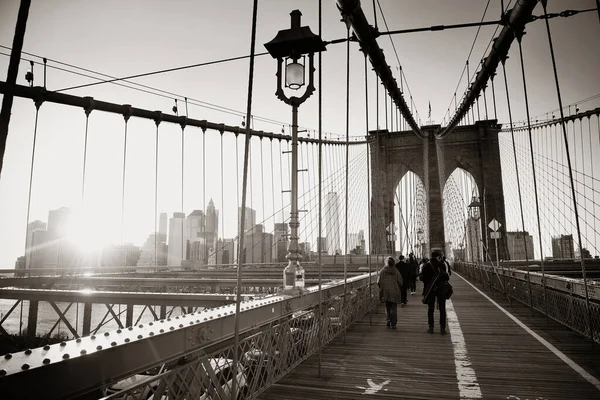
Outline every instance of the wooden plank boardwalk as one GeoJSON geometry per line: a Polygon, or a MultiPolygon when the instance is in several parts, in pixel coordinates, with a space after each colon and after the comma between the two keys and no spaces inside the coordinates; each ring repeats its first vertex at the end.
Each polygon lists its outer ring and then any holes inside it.
{"type": "Polygon", "coordinates": [[[436,309],[436,334],[427,334],[427,307],[421,303],[421,295],[409,296],[409,305],[398,309],[399,319],[397,330],[386,329],[383,306],[371,315],[367,315],[347,330],[345,340],[340,336],[322,351],[322,377],[317,377],[317,354],[311,357],[257,398],[264,400],[337,399],[460,399],[465,398],[539,400],[572,399],[600,399],[600,345],[593,355],[591,343],[580,336],[538,314],[534,315],[529,308],[516,304],[512,306],[498,294],[485,296],[455,273],[451,280],[455,290],[451,301],[447,305],[449,320],[449,335],[439,335],[439,314],[436,309]],[[495,301],[548,343],[561,351],[575,366],[570,366],[489,300],[495,301]],[[576,371],[577,366],[583,368],[581,373],[576,371]]]}

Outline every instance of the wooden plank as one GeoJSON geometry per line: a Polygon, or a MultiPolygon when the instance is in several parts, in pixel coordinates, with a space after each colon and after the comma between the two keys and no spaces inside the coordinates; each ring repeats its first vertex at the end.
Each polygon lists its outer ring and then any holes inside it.
{"type": "MultiPolygon", "coordinates": [[[[451,334],[440,336],[438,325],[439,315],[436,309],[436,334],[427,334],[427,307],[420,302],[421,296],[409,296],[409,305],[398,309],[398,330],[386,329],[382,306],[373,317],[373,325],[369,325],[369,314],[348,329],[345,345],[340,336],[323,350],[322,377],[317,377],[317,355],[311,357],[257,398],[265,400],[336,399],[402,398],[409,399],[460,399],[451,334]]],[[[455,289],[452,301],[465,342],[468,356],[484,399],[600,399],[599,391],[468,284],[456,275],[451,279],[455,289]]],[[[600,366],[597,359],[590,355],[591,346],[584,338],[550,320],[547,332],[541,332],[546,326],[545,318],[531,314],[530,310],[521,306],[510,306],[500,295],[495,300],[598,379],[600,375],[600,366]]]]}

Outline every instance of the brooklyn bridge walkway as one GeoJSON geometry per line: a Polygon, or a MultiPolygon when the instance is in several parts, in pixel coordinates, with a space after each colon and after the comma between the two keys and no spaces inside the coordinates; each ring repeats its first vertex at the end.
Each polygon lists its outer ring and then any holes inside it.
{"type": "Polygon", "coordinates": [[[348,328],[345,339],[341,336],[323,349],[321,378],[317,376],[317,355],[314,355],[257,398],[264,400],[337,399],[363,399],[376,398],[399,399],[513,399],[517,400],[600,399],[600,350],[597,345],[593,355],[591,343],[577,334],[536,312],[533,316],[530,309],[516,302],[510,303],[500,295],[491,295],[472,285],[455,273],[451,280],[455,290],[452,299],[447,303],[448,321],[448,335],[442,336],[439,332],[439,314],[436,309],[435,335],[427,334],[427,307],[421,303],[421,296],[409,296],[408,306],[398,309],[398,330],[387,329],[384,306],[366,315],[357,323],[348,328]]]}

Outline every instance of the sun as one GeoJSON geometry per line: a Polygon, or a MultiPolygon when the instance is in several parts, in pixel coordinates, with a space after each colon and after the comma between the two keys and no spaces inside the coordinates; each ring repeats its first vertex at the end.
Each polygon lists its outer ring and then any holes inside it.
{"type": "Polygon", "coordinates": [[[74,245],[83,255],[90,255],[100,251],[105,247],[110,244],[109,239],[109,228],[105,222],[103,222],[101,216],[83,208],[74,209],[67,224],[66,237],[67,241],[74,245]]]}

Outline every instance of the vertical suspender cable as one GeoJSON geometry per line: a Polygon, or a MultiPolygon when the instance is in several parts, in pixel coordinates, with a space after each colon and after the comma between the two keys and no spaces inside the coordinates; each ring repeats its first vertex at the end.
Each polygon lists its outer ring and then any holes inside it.
{"type": "MultiPolygon", "coordinates": [[[[241,215],[239,224],[239,240],[236,294],[236,314],[234,330],[234,345],[233,372],[232,376],[237,377],[238,372],[239,348],[239,335],[241,291],[242,271],[242,265],[241,254],[243,250],[244,240],[244,226],[246,202],[246,197],[248,177],[248,167],[251,135],[250,134],[250,123],[246,124],[243,170],[241,215]]],[[[252,27],[250,53],[248,87],[247,104],[246,120],[250,122],[252,107],[252,98],[254,70],[255,47],[258,0],[254,0],[253,4],[252,27]]],[[[237,393],[236,389],[237,379],[233,379],[231,393],[237,393]]]]}
{"type": "Polygon", "coordinates": [[[492,93],[494,112],[494,119],[498,120],[497,119],[497,114],[496,99],[495,95],[494,78],[496,74],[495,72],[490,75],[491,84],[492,88],[492,93]]]}
{"type": "MultiPolygon", "coordinates": [[[[323,332],[323,313],[322,272],[322,244],[320,243],[322,235],[322,145],[322,90],[322,52],[318,52],[318,140],[318,228],[317,242],[318,260],[318,276],[319,298],[319,304],[318,339],[318,376],[321,377],[322,361],[322,353],[321,349],[323,340],[322,338],[323,332]]],[[[319,38],[322,34],[322,0],[318,1],[318,12],[319,26],[318,25],[319,38]]]]}
{"type": "Polygon", "coordinates": [[[539,206],[537,183],[533,145],[530,114],[529,110],[527,89],[524,64],[522,48],[522,34],[518,34],[517,38],[519,49],[520,59],[523,81],[524,96],[526,113],[529,142],[533,179],[537,221],[540,252],[540,263],[542,276],[543,296],[546,320],[546,324],[548,324],[548,311],[545,273],[544,258],[542,240],[539,206]]]}
{"type": "Polygon", "coordinates": [[[485,113],[485,119],[488,120],[488,114],[487,100],[486,91],[487,85],[488,84],[484,85],[483,90],[484,105],[485,113]]]}
{"type": "Polygon", "coordinates": [[[124,132],[123,162],[122,173],[122,182],[121,205],[121,243],[123,255],[123,267],[127,266],[126,250],[123,248],[124,242],[124,221],[125,199],[125,193],[126,171],[126,161],[127,149],[128,127],[128,121],[131,115],[131,108],[129,108],[127,114],[124,114],[125,125],[124,132]]]}
{"type": "MultiPolygon", "coordinates": [[[[503,73],[507,98],[507,106],[509,118],[511,137],[512,139],[513,153],[515,161],[516,177],[519,201],[519,205],[523,232],[525,232],[525,224],[523,210],[521,190],[519,177],[519,173],[513,127],[512,117],[506,72],[505,65],[506,58],[501,60],[503,69],[503,73]]],[[[531,284],[529,266],[529,261],[526,243],[526,237],[523,233],[525,259],[526,263],[527,279],[529,294],[529,301],[532,313],[533,315],[533,301],[531,284]]]]}
{"type": "MultiPolygon", "coordinates": [[[[371,304],[373,295],[372,292],[372,267],[371,258],[373,246],[371,224],[371,207],[370,166],[370,144],[368,140],[366,147],[367,157],[367,197],[368,223],[369,245],[369,253],[367,260],[369,271],[369,295],[368,299],[369,319],[370,326],[372,324],[372,308],[371,304]]],[[[365,84],[365,120],[366,132],[365,136],[368,137],[369,127],[368,89],[368,75],[367,56],[367,52],[364,52],[364,62],[365,84]]]]}
{"type": "MultiPolygon", "coordinates": [[[[347,29],[347,42],[346,73],[347,77],[346,82],[346,132],[345,155],[345,223],[344,263],[344,302],[346,303],[345,312],[348,313],[350,305],[347,300],[347,268],[348,246],[348,185],[349,173],[348,169],[349,159],[349,114],[350,92],[350,21],[346,21],[347,29]]],[[[346,315],[344,319],[344,333],[343,342],[346,343],[347,320],[346,315]]]]}
{"type": "MultiPolygon", "coordinates": [[[[181,126],[181,213],[184,214],[184,148],[185,126],[183,123],[181,126]]],[[[187,259],[187,244],[184,237],[184,226],[185,218],[184,215],[181,224],[181,238],[182,262],[187,259]]]]}
{"type": "MultiPolygon", "coordinates": [[[[154,249],[154,265],[156,270],[158,263],[158,254],[157,249],[158,245],[157,241],[158,237],[157,220],[157,206],[158,171],[159,134],[159,125],[161,121],[159,116],[155,120],[156,129],[155,146],[155,168],[154,207],[154,240],[155,244],[154,249]]],[[[168,264],[168,256],[167,258],[167,266],[168,264]]]]}
{"type": "MultiPolygon", "coordinates": [[[[568,145],[567,134],[564,119],[564,114],[561,95],[553,46],[548,18],[546,1],[542,1],[542,5],[544,9],[545,21],[547,31],[548,39],[552,62],[560,114],[561,118],[560,122],[562,129],[565,148],[569,172],[569,177],[571,185],[571,190],[573,205],[573,209],[575,216],[579,248],[582,249],[582,242],[580,224],[574,184],[572,168],[568,145]]],[[[592,346],[592,352],[595,353],[595,337],[592,322],[592,317],[590,304],[587,278],[586,273],[584,257],[582,255],[580,259],[582,274],[584,285],[585,296],[587,311],[589,330],[592,346]]]]}
{"type": "Polygon", "coordinates": [[[32,182],[34,170],[34,165],[36,145],[39,110],[42,103],[40,102],[35,102],[36,111],[35,116],[32,151],[29,182],[28,195],[27,207],[26,222],[26,236],[25,253],[26,269],[30,269],[30,266],[28,265],[29,259],[29,251],[28,246],[27,239],[29,235],[29,227],[30,211],[32,188],[32,182]]]}
{"type": "MultiPolygon", "coordinates": [[[[205,246],[203,250],[203,263],[208,266],[208,254],[209,248],[206,239],[206,227],[208,220],[207,210],[206,205],[206,179],[205,168],[206,164],[205,139],[205,130],[203,130],[202,137],[202,192],[203,202],[204,222],[202,227],[205,246]]],[[[221,155],[221,182],[223,177],[222,150],[222,134],[221,136],[221,149],[220,147],[221,155]]],[[[218,237],[218,225],[219,224],[215,224],[214,228],[215,230],[214,234],[218,237]]],[[[216,264],[220,264],[217,259],[216,264]]],[[[222,189],[223,184],[221,183],[221,189],[222,189]]],[[[216,222],[218,223],[218,217],[216,222]]]]}
{"type": "MultiPolygon", "coordinates": [[[[265,207],[264,200],[264,178],[263,149],[263,145],[262,138],[259,138],[260,149],[261,181],[261,202],[262,208],[261,208],[263,215],[263,224],[266,225],[265,207]]],[[[270,260],[264,259],[266,254],[267,250],[266,246],[264,246],[265,250],[262,252],[261,261],[264,262],[272,262],[272,255],[270,260]]],[[[265,230],[262,232],[266,232],[266,228],[265,230]]]]}

